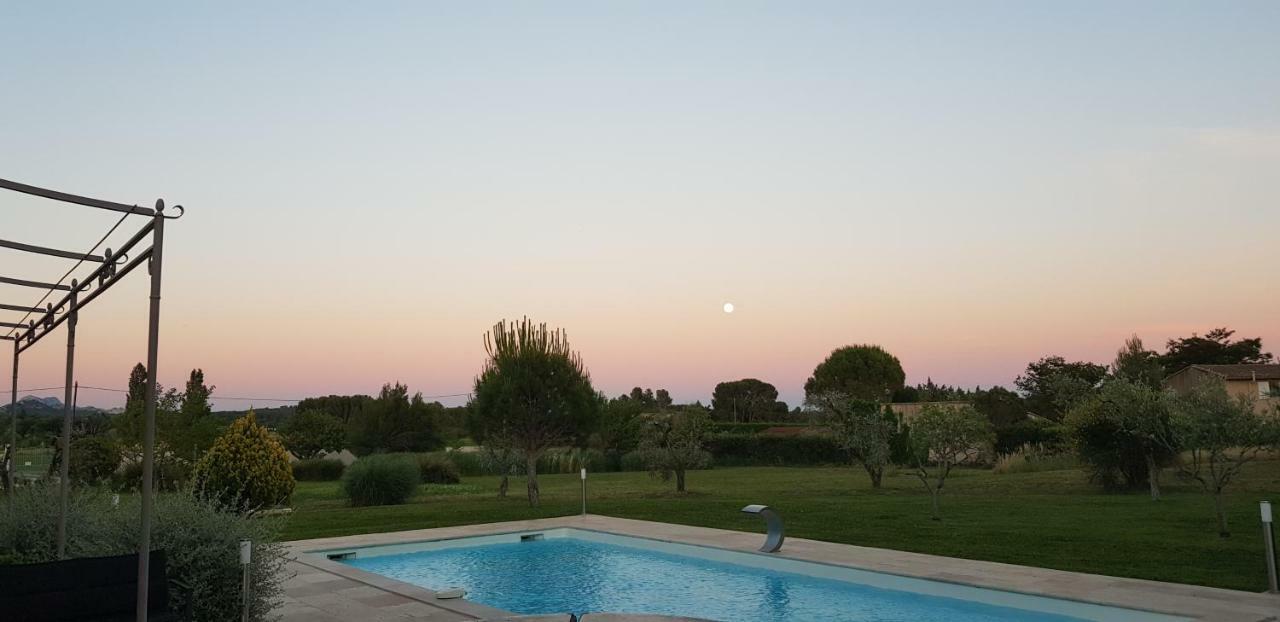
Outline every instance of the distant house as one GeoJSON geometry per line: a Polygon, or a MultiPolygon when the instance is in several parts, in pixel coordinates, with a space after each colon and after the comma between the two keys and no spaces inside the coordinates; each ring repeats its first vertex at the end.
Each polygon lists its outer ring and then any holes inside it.
{"type": "Polygon", "coordinates": [[[1165,378],[1165,386],[1179,393],[1183,393],[1207,379],[1218,379],[1224,382],[1230,395],[1245,395],[1253,397],[1256,401],[1256,407],[1259,412],[1272,412],[1280,406],[1280,364],[1234,364],[1230,365],[1191,365],[1165,378]]]}

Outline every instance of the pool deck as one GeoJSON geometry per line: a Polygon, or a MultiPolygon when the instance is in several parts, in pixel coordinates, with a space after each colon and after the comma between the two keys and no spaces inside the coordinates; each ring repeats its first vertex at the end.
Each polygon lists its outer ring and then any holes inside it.
{"type": "MultiPolygon", "coordinates": [[[[290,570],[296,573],[285,585],[285,596],[277,610],[284,622],[405,621],[505,620],[514,614],[461,599],[437,599],[434,592],[326,559],[307,551],[373,546],[566,527],[754,553],[764,540],[762,534],[590,515],[304,540],[290,542],[290,570]]],[[[938,581],[1157,612],[1216,622],[1253,622],[1280,621],[1280,596],[1276,595],[1104,576],[847,545],[790,537],[776,556],[938,581]]],[[[567,620],[563,617],[522,618],[526,620],[567,620]]]]}

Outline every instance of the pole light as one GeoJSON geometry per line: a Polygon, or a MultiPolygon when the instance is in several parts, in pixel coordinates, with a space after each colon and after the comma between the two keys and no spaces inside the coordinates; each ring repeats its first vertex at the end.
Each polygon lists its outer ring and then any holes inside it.
{"type": "Polygon", "coordinates": [[[240,559],[243,571],[242,586],[242,622],[249,622],[250,611],[249,598],[251,574],[251,557],[252,543],[248,540],[242,540],[239,547],[240,559]]]}
{"type": "Polygon", "coordinates": [[[582,496],[582,508],[581,513],[584,517],[587,513],[586,496],[587,468],[582,468],[580,472],[582,496]]]}
{"type": "Polygon", "coordinates": [[[1278,586],[1276,557],[1274,538],[1272,509],[1270,501],[1261,501],[1260,510],[1263,527],[1269,578],[1269,593],[1280,593],[1280,586],[1278,586]]]}

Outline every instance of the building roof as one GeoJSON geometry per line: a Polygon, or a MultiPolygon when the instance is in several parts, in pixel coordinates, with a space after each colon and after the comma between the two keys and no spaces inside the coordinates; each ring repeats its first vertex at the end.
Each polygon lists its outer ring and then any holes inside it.
{"type": "Polygon", "coordinates": [[[1219,376],[1226,380],[1275,380],[1280,379],[1280,364],[1229,364],[1225,365],[1191,365],[1176,373],[1181,373],[1190,369],[1194,369],[1214,374],[1219,376]]]}

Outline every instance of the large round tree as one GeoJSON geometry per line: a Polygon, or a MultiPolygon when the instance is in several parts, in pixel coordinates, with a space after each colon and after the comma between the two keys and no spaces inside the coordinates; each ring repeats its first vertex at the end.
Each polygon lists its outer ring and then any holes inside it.
{"type": "Polygon", "coordinates": [[[835,350],[821,363],[817,366],[805,385],[806,396],[810,398],[829,393],[835,393],[851,398],[881,402],[887,402],[894,391],[904,386],[905,375],[899,360],[879,346],[873,345],[844,346],[835,350]]]}
{"type": "Polygon", "coordinates": [[[472,404],[472,429],[483,436],[485,445],[514,449],[524,457],[527,471],[529,503],[534,506],[540,502],[536,466],[538,458],[548,449],[584,435],[596,420],[600,405],[580,356],[572,350],[562,329],[553,330],[524,318],[518,322],[500,322],[484,337],[488,358],[480,375],[476,378],[472,404]]]}

